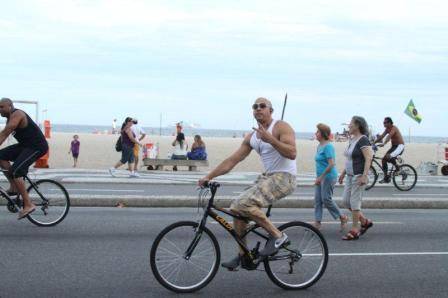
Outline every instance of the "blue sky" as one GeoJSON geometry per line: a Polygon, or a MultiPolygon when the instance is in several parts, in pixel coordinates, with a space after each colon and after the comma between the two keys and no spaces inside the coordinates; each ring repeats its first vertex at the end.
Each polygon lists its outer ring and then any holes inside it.
{"type": "Polygon", "coordinates": [[[404,132],[411,128],[414,135],[446,136],[448,101],[448,4],[444,1],[259,1],[61,1],[2,1],[0,21],[0,95],[19,100],[38,100],[53,123],[109,125],[113,118],[121,119],[129,115],[136,116],[144,126],[158,126],[161,112],[165,126],[180,120],[199,124],[204,128],[249,129],[253,126],[250,107],[255,98],[262,96],[272,99],[279,118],[285,91],[289,99],[286,118],[297,131],[314,131],[317,122],[327,123],[336,131],[354,115],[364,115],[375,130],[381,130],[383,116],[391,116],[404,132]],[[420,125],[405,116],[403,111],[412,97],[424,120],[420,125]]]}

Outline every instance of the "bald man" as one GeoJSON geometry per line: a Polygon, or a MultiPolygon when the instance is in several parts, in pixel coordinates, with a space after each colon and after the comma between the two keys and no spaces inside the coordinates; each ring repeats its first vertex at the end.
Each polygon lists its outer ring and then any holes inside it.
{"type": "Polygon", "coordinates": [[[0,133],[0,145],[4,143],[8,136],[12,134],[18,143],[0,150],[0,167],[7,171],[5,175],[11,184],[7,194],[14,195],[20,194],[23,199],[23,209],[19,211],[18,219],[22,219],[34,211],[36,207],[31,201],[25,187],[25,183],[23,178],[27,173],[29,168],[34,162],[48,152],[48,144],[43,134],[37,124],[23,111],[14,108],[13,102],[8,98],[2,98],[0,101],[0,112],[1,116],[7,118],[6,126],[0,133]],[[13,163],[11,166],[11,160],[13,163]]]}
{"type": "MultiPolygon", "coordinates": [[[[258,98],[252,106],[253,114],[259,126],[250,134],[246,136],[239,149],[198,182],[199,186],[204,186],[207,182],[232,170],[236,165],[242,161],[254,150],[260,155],[265,171],[256,181],[254,186],[247,190],[237,199],[233,201],[230,208],[232,212],[254,221],[269,233],[270,237],[260,254],[263,258],[276,254],[281,247],[289,242],[288,236],[276,228],[261,209],[268,206],[293,192],[296,185],[296,154],[295,133],[289,124],[283,121],[274,120],[272,116],[273,110],[271,102],[265,98],[258,98]]],[[[222,264],[222,266],[232,271],[237,269],[241,263],[243,252],[240,247],[239,255],[230,261],[222,264]]],[[[234,223],[235,232],[242,238],[247,228],[247,221],[235,218],[234,223]]]]}

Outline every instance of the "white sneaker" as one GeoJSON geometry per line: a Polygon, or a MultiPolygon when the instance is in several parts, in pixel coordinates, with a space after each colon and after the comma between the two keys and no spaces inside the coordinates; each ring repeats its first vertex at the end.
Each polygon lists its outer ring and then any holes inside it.
{"type": "Polygon", "coordinates": [[[109,168],[109,172],[112,177],[116,177],[115,174],[116,169],[114,168],[109,168]]]}
{"type": "Polygon", "coordinates": [[[131,172],[129,176],[131,178],[136,178],[140,177],[138,173],[134,172],[131,172]]]}

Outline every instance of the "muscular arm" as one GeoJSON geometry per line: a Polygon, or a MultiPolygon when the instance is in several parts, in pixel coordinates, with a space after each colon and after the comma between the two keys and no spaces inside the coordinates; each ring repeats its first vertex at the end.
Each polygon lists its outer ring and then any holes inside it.
{"type": "Polygon", "coordinates": [[[250,153],[252,149],[250,143],[251,134],[247,135],[243,142],[237,151],[232,154],[232,155],[222,162],[214,169],[203,179],[207,180],[211,180],[216,177],[223,175],[231,171],[237,164],[245,159],[250,153]]]}
{"type": "Polygon", "coordinates": [[[278,122],[278,128],[280,132],[279,139],[273,138],[271,145],[284,157],[292,160],[296,159],[297,152],[296,147],[294,130],[290,126],[290,125],[285,122],[281,121],[282,122],[278,122]]]}
{"type": "Polygon", "coordinates": [[[387,134],[387,132],[385,131],[374,141],[374,145],[375,144],[382,141],[383,139],[387,134]]]}
{"type": "Polygon", "coordinates": [[[8,137],[20,124],[25,115],[24,116],[24,112],[18,111],[11,115],[11,116],[8,122],[5,127],[0,133],[0,145],[4,143],[4,142],[8,137]]]}

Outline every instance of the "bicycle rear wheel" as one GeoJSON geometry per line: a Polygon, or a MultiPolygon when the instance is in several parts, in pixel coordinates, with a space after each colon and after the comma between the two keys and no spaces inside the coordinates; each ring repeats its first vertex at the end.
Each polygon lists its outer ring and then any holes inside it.
{"type": "Polygon", "coordinates": [[[314,227],[306,223],[296,221],[285,224],[279,227],[280,231],[285,232],[288,236],[290,241],[289,245],[280,249],[279,253],[271,257],[267,258],[264,262],[265,269],[269,277],[274,283],[283,288],[289,290],[296,290],[308,288],[318,281],[325,272],[328,261],[328,249],[327,244],[321,233],[314,227]]]}
{"type": "Polygon", "coordinates": [[[202,234],[197,238],[197,231],[198,223],[189,221],[181,221],[173,224],[167,227],[157,236],[151,248],[150,259],[151,268],[154,275],[160,284],[166,288],[177,293],[188,293],[196,291],[204,287],[213,279],[217,272],[220,261],[220,251],[218,243],[215,237],[209,229],[204,227],[202,234]],[[185,257],[186,252],[196,238],[198,242],[190,258],[185,257]]]}
{"type": "Polygon", "coordinates": [[[406,164],[401,164],[403,165],[399,165],[397,169],[396,168],[392,175],[393,177],[393,182],[396,188],[402,191],[408,191],[412,189],[413,189],[417,182],[417,173],[415,169],[410,165],[406,164]]]}
{"type": "Polygon", "coordinates": [[[31,185],[27,190],[31,200],[36,206],[36,210],[26,217],[34,224],[40,226],[53,226],[61,222],[67,216],[70,206],[70,199],[67,190],[59,183],[53,180],[44,179],[34,182],[35,186],[31,185]]]}

